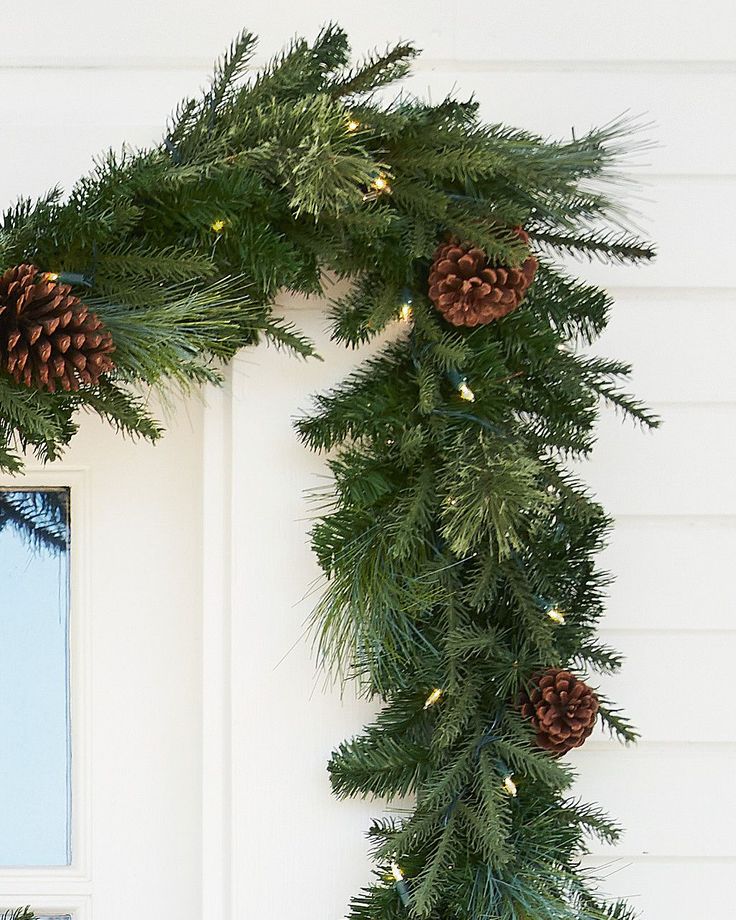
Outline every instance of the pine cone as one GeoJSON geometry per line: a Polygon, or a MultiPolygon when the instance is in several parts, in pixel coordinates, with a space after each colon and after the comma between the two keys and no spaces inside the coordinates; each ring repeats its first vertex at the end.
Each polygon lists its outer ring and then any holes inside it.
{"type": "MultiPolygon", "coordinates": [[[[520,268],[490,267],[485,252],[466,243],[451,241],[438,246],[429,276],[429,296],[435,306],[451,324],[458,326],[477,326],[504,317],[518,307],[534,277],[538,262],[531,254],[520,268]]],[[[516,231],[524,242],[528,242],[528,236],[520,228],[516,231]]]]}
{"type": "Polygon", "coordinates": [[[110,355],[114,348],[112,337],[95,314],[71,292],[69,285],[39,278],[39,270],[33,265],[24,264],[8,269],[0,278],[0,358],[5,369],[16,382],[53,392],[60,386],[64,391],[77,391],[82,384],[93,385],[114,366],[110,355]]]}
{"type": "Polygon", "coordinates": [[[523,717],[530,719],[537,732],[536,741],[540,747],[559,756],[583,744],[592,732],[599,706],[598,700],[593,690],[584,682],[566,670],[551,668],[533,680],[535,685],[530,694],[522,692],[520,700],[520,709],[523,717]]]}

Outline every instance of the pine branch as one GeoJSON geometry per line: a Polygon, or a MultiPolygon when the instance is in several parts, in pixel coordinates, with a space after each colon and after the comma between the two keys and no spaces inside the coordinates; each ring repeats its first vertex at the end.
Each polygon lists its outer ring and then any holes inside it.
{"type": "Polygon", "coordinates": [[[445,826],[437,836],[437,840],[431,852],[413,889],[412,900],[413,913],[420,917],[429,917],[442,896],[444,887],[452,868],[453,851],[457,845],[455,837],[455,828],[456,816],[453,814],[445,826]]]}
{"type": "Polygon", "coordinates": [[[334,793],[340,798],[357,795],[372,795],[385,798],[403,796],[413,791],[427,774],[428,765],[425,751],[420,745],[403,742],[376,734],[343,743],[333,755],[328,768],[334,793]]]}
{"type": "Polygon", "coordinates": [[[255,53],[257,42],[257,37],[248,31],[244,29],[240,34],[231,44],[228,50],[216,63],[208,98],[211,106],[215,111],[220,107],[227,96],[235,91],[238,82],[242,76],[255,53]]]}
{"type": "Polygon", "coordinates": [[[148,412],[143,399],[124,390],[112,382],[103,378],[95,388],[81,391],[78,397],[79,405],[93,411],[109,423],[118,432],[134,438],[141,438],[152,442],[158,440],[164,431],[148,412]]]}
{"type": "Polygon", "coordinates": [[[400,43],[381,54],[376,53],[369,55],[354,68],[342,74],[330,84],[329,91],[334,96],[353,96],[373,92],[377,89],[398,81],[408,74],[412,60],[420,54],[412,44],[400,43]]]}
{"type": "Polygon", "coordinates": [[[641,243],[633,236],[625,232],[610,230],[599,232],[579,232],[572,235],[539,228],[529,228],[529,235],[535,244],[541,245],[556,254],[565,254],[584,257],[590,259],[596,258],[601,261],[623,264],[648,262],[654,259],[656,254],[653,247],[641,243]]]}
{"type": "Polygon", "coordinates": [[[598,692],[598,697],[600,705],[599,714],[604,726],[610,732],[611,736],[616,736],[622,741],[628,743],[634,742],[639,738],[639,734],[633,726],[630,720],[622,715],[621,709],[614,707],[607,698],[602,696],[598,692]]]}

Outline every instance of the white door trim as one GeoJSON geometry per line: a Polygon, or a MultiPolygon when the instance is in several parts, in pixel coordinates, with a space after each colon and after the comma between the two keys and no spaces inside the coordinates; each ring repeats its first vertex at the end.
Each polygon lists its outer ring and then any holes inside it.
{"type": "Polygon", "coordinates": [[[231,371],[227,370],[225,387],[218,388],[210,386],[205,389],[205,401],[202,468],[204,473],[202,526],[203,530],[202,691],[203,718],[202,741],[202,916],[232,920],[232,778],[231,633],[232,535],[231,531],[232,461],[232,400],[231,371]]]}

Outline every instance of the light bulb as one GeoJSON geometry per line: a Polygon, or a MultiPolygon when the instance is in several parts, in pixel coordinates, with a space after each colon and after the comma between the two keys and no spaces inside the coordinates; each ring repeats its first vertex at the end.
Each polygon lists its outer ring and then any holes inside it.
{"type": "Polygon", "coordinates": [[[565,625],[566,622],[565,617],[561,610],[558,607],[554,606],[547,610],[546,614],[550,620],[559,625],[565,625]]]}
{"type": "Polygon", "coordinates": [[[517,787],[511,775],[507,775],[504,779],[503,784],[505,791],[512,797],[516,797],[518,793],[517,787]]]}
{"type": "Polygon", "coordinates": [[[391,861],[391,871],[395,882],[396,890],[404,907],[409,907],[411,900],[408,886],[404,879],[404,875],[401,869],[395,861],[391,861]]]}
{"type": "Polygon", "coordinates": [[[350,119],[347,124],[347,128],[348,132],[352,133],[356,131],[360,127],[360,123],[354,119],[350,119]]]}
{"type": "Polygon", "coordinates": [[[466,380],[462,380],[458,386],[458,392],[461,398],[466,401],[473,402],[475,401],[475,395],[468,385],[466,380]]]}
{"type": "Polygon", "coordinates": [[[223,219],[218,219],[211,224],[211,228],[213,232],[217,233],[221,233],[224,229],[226,225],[226,221],[223,219]]]}
{"type": "Polygon", "coordinates": [[[377,199],[379,195],[386,194],[391,195],[391,187],[387,177],[384,173],[379,173],[370,181],[370,191],[363,195],[363,201],[373,201],[377,199]]]}
{"type": "Polygon", "coordinates": [[[439,688],[434,688],[430,694],[427,698],[424,704],[424,710],[426,710],[432,706],[439,701],[442,696],[444,691],[439,688]]]}
{"type": "Polygon", "coordinates": [[[402,321],[407,322],[411,319],[412,315],[412,308],[410,303],[404,303],[401,308],[400,314],[402,321]]]}

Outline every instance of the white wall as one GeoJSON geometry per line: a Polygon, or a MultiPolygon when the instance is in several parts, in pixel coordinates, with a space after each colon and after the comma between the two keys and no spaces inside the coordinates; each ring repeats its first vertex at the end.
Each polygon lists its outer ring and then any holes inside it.
{"type": "MultiPolygon", "coordinates": [[[[627,110],[650,117],[659,147],[645,156],[646,185],[637,203],[644,227],[661,246],[658,263],[643,269],[584,268],[585,273],[613,288],[619,306],[600,350],[635,361],[634,387],[665,417],[662,431],[647,436],[604,419],[599,450],[585,474],[617,519],[616,537],[605,561],[617,574],[605,635],[629,655],[629,664],[610,690],[631,711],[645,735],[637,749],[625,750],[599,738],[578,754],[582,792],[608,806],[629,828],[621,846],[597,852],[609,892],[632,895],[650,920],[676,920],[725,912],[732,899],[726,883],[736,861],[732,777],[736,762],[736,726],[728,703],[736,640],[731,620],[731,567],[736,547],[736,481],[733,477],[736,379],[732,357],[736,318],[729,242],[736,205],[734,7],[730,0],[675,5],[665,1],[490,3],[468,9],[437,0],[330,4],[279,0],[256,6],[225,0],[216,5],[165,0],[116,4],[38,0],[33,8],[4,2],[0,66],[0,201],[72,180],[85,167],[91,152],[126,139],[140,144],[156,136],[172,104],[203,81],[211,59],[243,24],[263,35],[263,52],[272,53],[295,31],[312,35],[323,21],[336,17],[348,28],[358,51],[399,37],[415,39],[426,50],[410,85],[437,98],[452,87],[478,94],[485,116],[559,135],[607,120],[627,110]]],[[[340,920],[348,897],[367,877],[362,832],[376,806],[332,801],[323,767],[333,745],[362,725],[365,708],[323,691],[301,633],[310,600],[300,602],[318,572],[304,541],[309,511],[301,492],[322,482],[322,465],[296,445],[289,417],[308,405],[307,393],[340,378],[357,358],[319,341],[327,362],[302,364],[264,349],[245,354],[235,366],[231,403],[225,405],[226,463],[232,462],[232,747],[223,758],[233,766],[232,789],[221,789],[224,804],[232,794],[232,917],[340,920]]],[[[295,319],[317,336],[325,323],[315,305],[294,310],[295,319]]]]}

